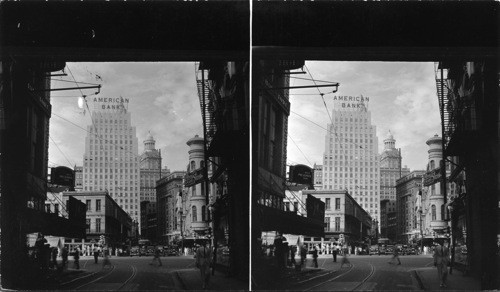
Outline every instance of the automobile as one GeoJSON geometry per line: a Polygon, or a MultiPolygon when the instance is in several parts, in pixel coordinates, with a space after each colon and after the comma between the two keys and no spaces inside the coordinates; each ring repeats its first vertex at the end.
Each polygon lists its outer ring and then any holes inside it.
{"type": "Polygon", "coordinates": [[[153,246],[147,246],[146,250],[146,254],[147,256],[151,256],[154,255],[155,247],[153,246]]]}
{"type": "Polygon", "coordinates": [[[140,249],[138,246],[133,246],[135,247],[131,247],[130,252],[130,254],[128,254],[132,257],[133,256],[141,256],[140,249]]]}
{"type": "Polygon", "coordinates": [[[379,252],[378,247],[371,247],[369,252],[371,256],[372,255],[377,255],[379,252]]]}
{"type": "Polygon", "coordinates": [[[416,255],[417,253],[416,249],[414,248],[408,248],[405,250],[405,254],[408,255],[416,255]]]}
{"type": "Polygon", "coordinates": [[[179,251],[177,249],[173,248],[168,248],[165,253],[168,256],[179,256],[179,251]]]}

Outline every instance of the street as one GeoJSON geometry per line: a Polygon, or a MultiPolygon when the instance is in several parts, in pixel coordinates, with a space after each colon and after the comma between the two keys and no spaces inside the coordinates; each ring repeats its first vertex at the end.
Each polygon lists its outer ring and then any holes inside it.
{"type": "MultiPolygon", "coordinates": [[[[318,259],[318,269],[312,268],[316,272],[304,272],[296,273],[280,279],[279,284],[272,288],[281,290],[314,291],[349,291],[372,290],[422,290],[415,275],[415,270],[419,269],[432,267],[433,261],[431,255],[422,255],[400,256],[401,265],[393,264],[388,263],[392,256],[390,255],[370,255],[357,256],[356,255],[347,257],[352,265],[344,265],[340,270],[340,264],[342,257],[338,257],[337,262],[333,262],[332,256],[320,256],[318,259]]],[[[312,264],[312,259],[308,259],[306,270],[310,271],[312,264]]]]}
{"type": "MultiPolygon", "coordinates": [[[[99,258],[98,264],[94,264],[94,259],[90,257],[83,257],[80,261],[81,269],[87,271],[80,276],[73,279],[61,283],[60,289],[69,290],[167,290],[180,289],[176,276],[176,272],[180,270],[194,270],[194,260],[192,256],[188,257],[161,257],[162,266],[158,266],[157,262],[151,264],[153,256],[142,257],[110,257],[111,266],[102,267],[103,258],[99,258]]],[[[73,268],[73,261],[70,260],[69,268],[73,268]]]]}

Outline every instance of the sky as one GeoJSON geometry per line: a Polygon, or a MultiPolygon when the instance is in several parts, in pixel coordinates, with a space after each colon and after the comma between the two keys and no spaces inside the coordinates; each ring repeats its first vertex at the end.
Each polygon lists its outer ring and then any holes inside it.
{"type": "MultiPolygon", "coordinates": [[[[322,164],[326,126],[329,121],[327,111],[319,92],[325,93],[324,99],[329,112],[333,109],[333,95],[365,96],[370,98],[368,108],[372,114],[372,124],[376,126],[380,154],[383,149],[383,141],[390,130],[396,141],[396,148],[401,148],[403,158],[402,162],[412,170],[424,170],[428,159],[426,140],[436,134],[441,135],[440,119],[433,63],[399,62],[341,62],[307,61],[304,70],[312,75],[314,79],[339,83],[338,92],[332,93],[331,87],[290,90],[291,113],[289,119],[287,164],[322,164]]],[[[132,117],[132,124],[136,129],[140,154],[143,150],[143,142],[150,130],[156,141],[156,148],[162,151],[162,165],[172,170],[186,170],[189,148],[185,143],[195,135],[203,136],[201,113],[196,86],[194,62],[144,63],[123,62],[119,63],[68,63],[65,71],[69,76],[53,77],[52,88],[75,87],[74,83],[55,80],[79,81],[79,86],[88,86],[82,82],[103,85],[97,97],[122,97],[131,99],[128,109],[132,117]]],[[[97,89],[85,89],[65,91],[52,91],[52,116],[50,122],[49,167],[82,165],[87,125],[91,124],[89,112],[78,107],[78,97],[84,94],[91,101],[97,89]]],[[[312,81],[294,78],[312,78],[309,74],[292,75],[291,85],[313,85],[312,81]]]]}
{"type": "MultiPolygon", "coordinates": [[[[324,150],[326,127],[330,119],[320,94],[324,93],[324,99],[330,114],[333,109],[333,96],[340,95],[369,97],[368,110],[371,111],[372,125],[376,126],[379,154],[384,148],[383,140],[387,137],[389,129],[396,140],[395,148],[401,148],[403,165],[409,167],[411,171],[416,170],[425,170],[428,159],[428,147],[425,142],[437,133],[441,137],[441,130],[439,106],[436,90],[434,63],[398,62],[344,62],[306,61],[304,68],[307,74],[291,75],[291,86],[306,85],[313,85],[313,81],[296,79],[295,77],[306,78],[325,81],[336,82],[340,84],[336,93],[332,93],[333,88],[327,87],[290,90],[291,111],[288,122],[287,165],[302,164],[311,166],[323,163],[322,158],[324,150]]],[[[316,82],[318,85],[327,83],[316,82]]]]}
{"type": "Polygon", "coordinates": [[[78,97],[85,94],[89,103],[89,109],[94,110],[90,101],[95,97],[122,97],[130,99],[128,110],[131,114],[132,126],[136,127],[138,141],[139,155],[144,149],[144,142],[149,130],[156,141],[156,149],[161,149],[163,167],[168,167],[171,171],[178,170],[186,170],[189,147],[185,144],[188,140],[196,135],[203,136],[203,130],[200,106],[197,92],[194,62],[164,62],[134,63],[130,62],[112,63],[99,63],[67,63],[65,70],[67,76],[53,77],[52,88],[76,87],[75,82],[65,82],[56,80],[78,81],[80,87],[90,85],[82,83],[101,84],[100,94],[96,95],[96,89],[53,91],[51,96],[52,114],[50,121],[49,158],[49,167],[82,165],[83,157],[85,150],[85,138],[87,134],[87,126],[92,124],[89,112],[78,107],[78,97]]]}

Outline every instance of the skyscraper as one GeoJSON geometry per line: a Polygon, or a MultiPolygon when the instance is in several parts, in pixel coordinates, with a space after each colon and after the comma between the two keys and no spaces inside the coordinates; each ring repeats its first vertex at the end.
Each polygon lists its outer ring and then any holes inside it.
{"type": "Polygon", "coordinates": [[[159,150],[155,148],[155,141],[151,133],[149,133],[145,141],[144,139],[144,150],[140,157],[140,202],[145,201],[156,202],[156,181],[170,172],[166,169],[160,171],[161,159],[161,154],[159,150]]]}
{"type": "Polygon", "coordinates": [[[323,158],[323,190],[347,190],[360,206],[369,213],[371,217],[380,221],[380,186],[379,175],[380,171],[378,149],[378,139],[376,135],[376,126],[371,124],[371,112],[366,108],[370,98],[361,96],[333,96],[334,106],[332,117],[332,123],[328,124],[325,139],[325,152],[323,158]]]}
{"type": "Polygon", "coordinates": [[[388,232],[389,216],[395,216],[396,208],[396,180],[409,174],[410,170],[405,167],[403,168],[401,164],[402,158],[400,151],[395,146],[396,141],[390,130],[384,142],[384,149],[380,156],[380,222],[381,237],[387,237],[388,232]]]}
{"type": "Polygon", "coordinates": [[[88,125],[88,133],[85,139],[85,151],[83,165],[83,191],[108,191],[110,196],[136,221],[140,222],[140,203],[139,198],[140,192],[138,144],[135,127],[131,126],[131,116],[126,107],[130,99],[126,98],[93,98],[94,108],[92,115],[92,125],[88,125]]]}

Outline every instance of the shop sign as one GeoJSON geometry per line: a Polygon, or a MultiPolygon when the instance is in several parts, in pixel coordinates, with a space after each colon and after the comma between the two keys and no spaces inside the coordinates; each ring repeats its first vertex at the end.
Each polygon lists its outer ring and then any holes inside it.
{"type": "Polygon", "coordinates": [[[424,180],[424,186],[429,186],[441,181],[441,172],[440,168],[436,168],[424,174],[423,178],[424,180]]]}
{"type": "Polygon", "coordinates": [[[318,220],[322,222],[324,221],[325,213],[325,203],[323,202],[319,199],[309,194],[308,194],[306,199],[306,203],[307,217],[313,219],[318,220]]]}
{"type": "Polygon", "coordinates": [[[67,167],[63,166],[58,166],[60,167],[51,168],[51,183],[56,185],[67,186],[74,186],[74,171],[71,169],[67,167]]]}
{"type": "Polygon", "coordinates": [[[184,186],[187,187],[193,186],[204,181],[205,180],[204,178],[205,168],[203,167],[186,174],[184,178],[184,186]]]}
{"type": "Polygon", "coordinates": [[[299,164],[300,165],[290,166],[289,177],[289,181],[294,183],[312,185],[313,183],[313,169],[305,165],[299,164]]]}
{"type": "Polygon", "coordinates": [[[86,217],[87,205],[79,200],[73,197],[74,196],[69,196],[68,205],[68,214],[69,220],[81,226],[86,226],[86,217]]]}

